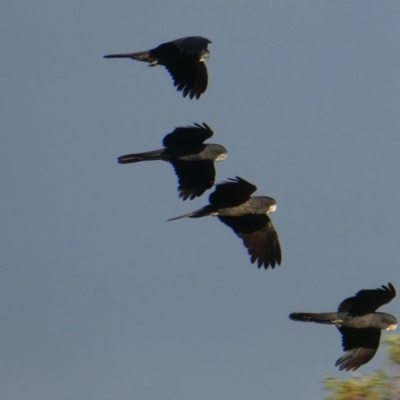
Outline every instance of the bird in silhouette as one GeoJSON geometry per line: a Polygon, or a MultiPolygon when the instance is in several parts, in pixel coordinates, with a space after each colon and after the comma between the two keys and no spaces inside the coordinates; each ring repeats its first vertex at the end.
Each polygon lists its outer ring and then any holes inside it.
{"type": "Polygon", "coordinates": [[[184,200],[193,199],[200,196],[214,185],[215,177],[215,171],[214,162],[226,160],[227,154],[227,150],[222,146],[218,144],[203,144],[206,140],[213,136],[213,132],[207,124],[199,124],[195,123],[193,126],[177,127],[173,132],[166,135],[163,140],[163,149],[141,153],[131,154],[120,156],[117,161],[121,164],[126,164],[144,161],[163,160],[171,163],[178,178],[179,188],[178,186],[179,197],[184,200]]]}
{"type": "Polygon", "coordinates": [[[394,316],[385,313],[375,312],[379,307],[391,301],[396,295],[396,290],[390,282],[387,286],[375,289],[361,290],[354,296],[346,299],[339,305],[337,312],[325,313],[293,313],[289,315],[289,318],[296,321],[313,322],[333,325],[338,328],[342,336],[342,346],[345,354],[336,361],[335,366],[339,366],[339,370],[357,370],[360,366],[369,362],[374,356],[379,346],[381,330],[394,330],[397,326],[397,320],[394,316]]]}
{"type": "Polygon", "coordinates": [[[168,71],[173,79],[175,88],[176,86],[178,91],[182,91],[185,98],[188,94],[190,99],[194,98],[199,99],[202,93],[206,92],[208,81],[208,74],[205,62],[210,57],[210,53],[207,47],[211,41],[205,38],[198,36],[192,36],[179,39],[170,42],[164,43],[151,50],[134,53],[115,54],[103,56],[106,58],[129,58],[141,61],[148,62],[150,67],[158,65],[163,65],[168,71]]]}
{"type": "Polygon", "coordinates": [[[266,270],[270,265],[273,269],[277,263],[279,266],[281,262],[281,250],[277,233],[270,219],[267,214],[276,210],[276,201],[272,198],[264,196],[250,196],[257,190],[256,186],[239,177],[216,185],[216,189],[209,196],[209,205],[191,213],[167,220],[170,221],[188,217],[191,218],[197,218],[207,216],[217,216],[221,222],[227,225],[241,238],[251,257],[251,263],[258,262],[258,268],[264,267],[266,270]]]}

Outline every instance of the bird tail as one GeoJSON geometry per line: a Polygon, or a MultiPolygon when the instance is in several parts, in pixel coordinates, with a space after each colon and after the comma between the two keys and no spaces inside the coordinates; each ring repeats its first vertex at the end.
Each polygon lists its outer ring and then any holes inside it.
{"type": "Polygon", "coordinates": [[[310,322],[320,323],[325,324],[334,324],[334,322],[337,318],[337,317],[336,313],[290,313],[289,318],[295,321],[310,322]]]}
{"type": "Polygon", "coordinates": [[[143,161],[162,160],[166,159],[165,158],[163,149],[159,150],[151,151],[148,152],[140,153],[125,155],[119,157],[118,160],[119,163],[122,164],[134,163],[143,161]]]}
{"type": "Polygon", "coordinates": [[[194,217],[197,212],[196,210],[195,212],[194,212],[187,214],[172,218],[167,220],[167,221],[171,221],[185,218],[190,217],[190,218],[194,217]]]}
{"type": "Polygon", "coordinates": [[[166,221],[171,221],[185,218],[189,217],[190,218],[198,218],[206,216],[213,215],[212,209],[209,205],[202,208],[191,213],[186,214],[184,215],[169,219],[166,221]]]}
{"type": "Polygon", "coordinates": [[[127,53],[117,54],[107,55],[103,57],[105,58],[129,58],[134,59],[139,61],[150,62],[150,56],[148,51],[141,51],[143,52],[131,53],[127,53]]]}

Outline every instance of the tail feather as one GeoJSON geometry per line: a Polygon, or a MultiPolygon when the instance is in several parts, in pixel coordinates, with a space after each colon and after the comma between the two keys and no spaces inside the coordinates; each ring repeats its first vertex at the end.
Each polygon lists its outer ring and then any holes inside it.
{"type": "Polygon", "coordinates": [[[162,160],[166,159],[164,155],[164,150],[154,150],[156,151],[151,151],[142,153],[138,153],[125,155],[119,157],[118,160],[119,163],[122,164],[134,163],[143,161],[162,160]]]}
{"type": "Polygon", "coordinates": [[[297,321],[308,322],[312,322],[326,324],[334,324],[335,320],[337,320],[337,315],[334,313],[291,313],[289,316],[290,319],[297,321]]]}
{"type": "Polygon", "coordinates": [[[178,219],[187,218],[197,218],[206,217],[209,215],[213,215],[213,210],[209,205],[192,212],[188,214],[182,215],[178,217],[168,219],[167,221],[174,221],[178,219]]]}
{"type": "Polygon", "coordinates": [[[188,218],[195,216],[198,211],[194,211],[194,212],[183,215],[169,219],[166,221],[171,221],[185,218],[190,217],[188,218]]]}
{"type": "Polygon", "coordinates": [[[147,51],[141,51],[143,52],[131,53],[113,54],[104,56],[104,58],[129,58],[137,60],[146,62],[150,62],[151,61],[150,59],[149,52],[147,51]]]}

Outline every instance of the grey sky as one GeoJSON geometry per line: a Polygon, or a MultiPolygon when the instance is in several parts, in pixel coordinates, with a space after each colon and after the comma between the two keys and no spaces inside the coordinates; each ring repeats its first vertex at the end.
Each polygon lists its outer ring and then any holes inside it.
{"type": "MultiPolygon", "coordinates": [[[[361,288],[375,288],[390,281],[400,290],[399,261],[400,78],[399,23],[400,3],[393,1],[180,1],[4,1],[0,15],[0,28],[2,60],[0,80],[3,141],[0,149],[2,266],[0,284],[1,318],[0,398],[7,400],[122,399],[167,400],[317,399],[324,396],[319,380],[330,373],[345,379],[353,374],[338,372],[333,363],[342,355],[339,332],[330,327],[290,322],[288,314],[294,311],[329,311],[361,288]],[[178,200],[174,170],[164,162],[117,165],[118,155],[160,148],[163,136],[177,126],[206,121],[216,133],[211,141],[228,148],[228,160],[217,164],[217,182],[239,175],[258,186],[257,194],[275,197],[279,206],[272,216],[283,250],[283,264],[274,270],[257,270],[235,233],[214,218],[165,222],[169,219],[207,204],[207,195],[191,202],[178,200]],[[210,39],[209,88],[199,101],[181,98],[164,67],[146,68],[146,64],[127,60],[103,60],[105,54],[146,50],[167,41],[196,34],[210,39]]],[[[380,353],[355,374],[365,374],[382,367],[384,356],[380,353]]],[[[400,317],[397,298],[381,310],[400,317]]]]}

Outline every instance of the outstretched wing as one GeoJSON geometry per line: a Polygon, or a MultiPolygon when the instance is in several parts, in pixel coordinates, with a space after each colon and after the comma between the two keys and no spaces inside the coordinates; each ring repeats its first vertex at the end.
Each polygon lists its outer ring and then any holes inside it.
{"type": "Polygon", "coordinates": [[[270,265],[273,269],[277,264],[280,265],[282,256],[280,245],[277,233],[270,219],[267,215],[255,214],[247,214],[245,215],[232,217],[222,216],[217,216],[221,221],[232,229],[243,241],[244,246],[248,249],[248,252],[251,257],[251,263],[255,263],[257,260],[258,268],[264,267],[266,270],[270,265]]]}
{"type": "Polygon", "coordinates": [[[213,193],[210,194],[209,199],[210,204],[218,206],[226,207],[239,205],[245,202],[250,199],[251,195],[257,190],[256,186],[237,176],[236,178],[231,178],[227,181],[216,185],[216,188],[213,193]]]}
{"type": "Polygon", "coordinates": [[[380,339],[381,332],[380,329],[374,328],[361,329],[349,328],[338,328],[342,336],[342,345],[343,349],[346,353],[336,361],[335,366],[339,366],[340,371],[344,369],[347,371],[357,369],[362,365],[370,361],[374,356],[378,348],[380,339]]]}
{"type": "Polygon", "coordinates": [[[215,170],[213,161],[209,160],[193,161],[184,161],[177,159],[171,161],[178,179],[179,185],[178,189],[180,197],[184,200],[190,199],[191,200],[202,195],[207,190],[213,186],[215,178],[215,170]]]}
{"type": "Polygon", "coordinates": [[[189,96],[191,100],[194,96],[198,99],[205,91],[208,83],[208,75],[204,60],[208,58],[209,54],[207,47],[208,43],[212,43],[208,39],[200,37],[188,37],[161,44],[156,48],[149,51],[149,58],[156,60],[156,64],[164,65],[172,77],[177,90],[183,92],[183,97],[189,96]]]}
{"type": "Polygon", "coordinates": [[[177,89],[177,91],[182,91],[183,97],[185,97],[189,94],[190,100],[194,97],[198,98],[206,91],[208,83],[208,76],[207,69],[204,63],[190,57],[186,57],[181,59],[173,59],[165,61],[164,64],[174,81],[174,85],[177,89]]]}
{"type": "Polygon", "coordinates": [[[361,315],[375,312],[378,308],[387,303],[391,301],[396,295],[396,291],[394,287],[390,282],[387,287],[383,285],[379,288],[375,289],[361,290],[354,296],[346,299],[339,305],[338,310],[340,312],[347,312],[353,314],[361,315]]]}
{"type": "Polygon", "coordinates": [[[206,91],[208,84],[208,74],[206,66],[204,62],[200,62],[195,64],[196,73],[195,77],[196,75],[195,81],[193,85],[190,89],[190,93],[189,91],[183,93],[183,97],[187,97],[186,96],[188,92],[191,100],[195,95],[196,99],[199,99],[201,95],[202,94],[206,91]]]}
{"type": "Polygon", "coordinates": [[[195,122],[192,126],[178,127],[174,129],[174,131],[166,135],[163,140],[163,146],[167,148],[176,147],[190,147],[188,148],[201,146],[205,141],[213,136],[213,132],[211,128],[205,123],[199,124],[195,122]]]}

